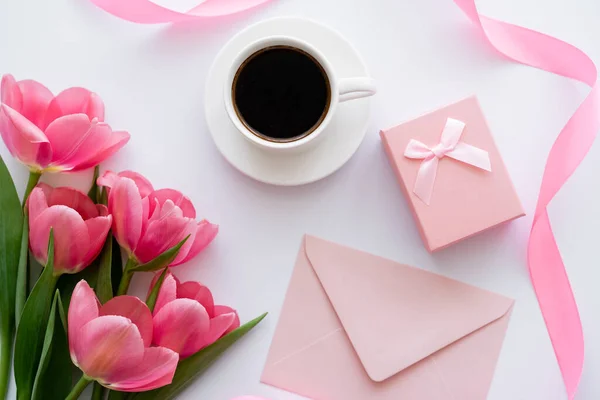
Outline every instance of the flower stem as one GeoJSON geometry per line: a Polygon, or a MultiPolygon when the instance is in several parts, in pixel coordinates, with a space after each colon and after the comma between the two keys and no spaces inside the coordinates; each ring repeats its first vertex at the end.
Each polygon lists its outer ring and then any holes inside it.
{"type": "Polygon", "coordinates": [[[30,194],[33,189],[38,183],[41,177],[41,172],[30,171],[29,178],[23,199],[22,205],[25,207],[28,198],[30,194]]]}
{"type": "Polygon", "coordinates": [[[81,379],[78,381],[69,394],[65,399],[66,400],[74,400],[78,399],[81,394],[87,386],[91,381],[91,379],[84,375],[83,375],[81,379]]]}
{"type": "Polygon", "coordinates": [[[123,275],[120,282],[117,294],[117,296],[124,295],[126,294],[129,288],[134,273],[135,272],[131,270],[136,267],[139,263],[132,257],[130,257],[127,262],[124,268],[123,275]]]}
{"type": "Polygon", "coordinates": [[[11,353],[13,333],[12,323],[9,323],[4,317],[0,333],[0,398],[5,398],[8,387],[8,382],[11,363],[11,353]]]}

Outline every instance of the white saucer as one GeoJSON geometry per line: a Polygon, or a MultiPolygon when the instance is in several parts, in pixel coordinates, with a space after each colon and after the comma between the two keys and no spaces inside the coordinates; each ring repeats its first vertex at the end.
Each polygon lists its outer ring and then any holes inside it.
{"type": "Polygon", "coordinates": [[[320,142],[312,149],[300,154],[284,155],[268,153],[249,142],[235,127],[228,117],[225,107],[223,86],[232,62],[239,51],[250,43],[267,36],[276,35],[292,36],[308,42],[316,47],[329,59],[339,78],[368,76],[367,70],[362,59],[354,47],[338,33],[329,28],[310,20],[286,17],[272,19],[258,23],[247,28],[236,35],[226,44],[217,56],[208,74],[205,92],[205,108],[207,125],[217,147],[226,159],[236,168],[248,176],[264,183],[289,186],[305,184],[319,180],[333,173],[346,163],[357,150],[365,135],[369,118],[369,99],[365,98],[346,102],[339,105],[331,122],[322,135],[320,142]]]}

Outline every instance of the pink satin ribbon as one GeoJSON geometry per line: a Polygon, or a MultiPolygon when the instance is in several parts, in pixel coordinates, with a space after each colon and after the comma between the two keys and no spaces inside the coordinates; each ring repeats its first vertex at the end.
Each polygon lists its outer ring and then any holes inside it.
{"type": "Polygon", "coordinates": [[[446,156],[453,159],[487,171],[491,171],[491,166],[488,152],[476,147],[460,141],[465,126],[464,122],[449,117],[442,132],[440,142],[432,148],[417,140],[411,138],[405,150],[404,156],[411,159],[421,159],[423,160],[418,171],[413,190],[416,196],[420,198],[425,204],[429,205],[433,191],[434,185],[436,179],[439,160],[446,156]]]}
{"type": "Polygon", "coordinates": [[[115,16],[132,22],[144,24],[171,23],[197,20],[206,18],[230,15],[250,9],[258,6],[270,0],[207,0],[185,13],[178,12],[158,5],[148,0],[89,0],[94,4],[105,11],[115,16]]]}
{"type": "Polygon", "coordinates": [[[591,59],[579,49],[567,43],[541,33],[479,15],[473,0],[453,0],[480,29],[489,43],[499,52],[512,60],[583,82],[593,88],[560,133],[551,150],[547,160],[528,245],[528,265],[531,278],[563,378],[569,400],[574,399],[582,373],[584,356],[584,339],[578,310],[559,250],[552,231],[547,211],[547,206],[587,154],[600,127],[600,90],[597,85],[597,70],[591,59]]]}

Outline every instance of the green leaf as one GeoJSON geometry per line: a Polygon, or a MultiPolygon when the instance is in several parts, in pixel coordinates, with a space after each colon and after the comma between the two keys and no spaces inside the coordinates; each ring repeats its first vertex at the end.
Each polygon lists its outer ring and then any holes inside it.
{"type": "Polygon", "coordinates": [[[168,272],[168,267],[166,267],[163,271],[160,276],[149,295],[147,300],[146,303],[151,312],[153,312],[155,307],[156,302],[161,288],[165,278],[168,272]]]}
{"type": "Polygon", "coordinates": [[[94,168],[92,184],[90,189],[88,193],[88,197],[95,203],[100,203],[100,192],[99,188],[97,184],[97,180],[99,176],[99,165],[95,165],[97,166],[94,168]]]}
{"type": "Polygon", "coordinates": [[[58,278],[53,274],[54,254],[54,235],[51,229],[49,238],[48,261],[42,273],[25,304],[17,332],[15,343],[14,366],[14,372],[17,389],[17,399],[30,399],[32,394],[34,381],[42,352],[45,334],[55,289],[58,278]]]}
{"type": "Polygon", "coordinates": [[[104,187],[103,187],[99,194],[98,203],[106,206],[108,205],[108,193],[106,188],[104,187]]]}
{"type": "Polygon", "coordinates": [[[189,238],[191,236],[189,235],[173,247],[167,250],[154,259],[149,262],[135,267],[131,269],[132,272],[151,271],[156,271],[164,268],[170,265],[177,256],[181,248],[189,238]]]}
{"type": "Polygon", "coordinates": [[[2,338],[0,352],[0,398],[4,398],[6,393],[10,369],[11,349],[15,323],[16,278],[17,279],[23,221],[23,211],[20,200],[9,172],[0,156],[0,326],[2,338]]]}
{"type": "Polygon", "coordinates": [[[29,219],[27,213],[23,219],[22,234],[21,239],[19,261],[17,275],[16,291],[15,310],[15,319],[18,324],[28,293],[28,279],[30,271],[29,266],[29,219]]]}
{"type": "Polygon", "coordinates": [[[116,296],[123,274],[123,261],[121,253],[121,249],[118,243],[114,237],[112,237],[112,254],[111,277],[112,281],[113,295],[116,296]]]}
{"type": "Polygon", "coordinates": [[[95,289],[97,285],[99,267],[98,258],[83,270],[75,274],[65,274],[61,275],[58,281],[57,287],[60,291],[65,304],[70,304],[70,300],[74,289],[78,282],[82,280],[86,280],[91,288],[95,289]]]}
{"type": "Polygon", "coordinates": [[[29,294],[33,288],[33,287],[43,272],[44,266],[35,259],[35,257],[32,257],[31,250],[29,253],[29,274],[27,284],[29,294]]]}
{"type": "Polygon", "coordinates": [[[55,293],[46,329],[40,361],[35,379],[32,400],[64,400],[70,392],[72,383],[71,364],[69,349],[66,330],[66,318],[58,289],[55,293]]]}
{"type": "Polygon", "coordinates": [[[168,400],[173,399],[177,395],[195,379],[208,369],[213,362],[219,358],[221,354],[263,320],[268,313],[266,313],[249,322],[220,339],[216,342],[195,354],[183,360],[179,363],[172,383],[164,387],[147,392],[135,393],[129,398],[133,400],[156,400],[154,399],[168,400]]]}
{"type": "MultiPolygon", "coordinates": [[[[107,244],[105,243],[103,249],[98,257],[87,267],[81,271],[75,274],[63,274],[60,278],[57,286],[61,293],[61,295],[64,299],[66,304],[70,304],[70,299],[73,291],[78,282],[83,279],[87,281],[90,287],[94,289],[103,303],[105,302],[105,294],[101,295],[98,291],[103,291],[105,288],[99,289],[100,281],[106,279],[100,277],[102,267],[103,263],[108,262],[104,258],[107,244]]],[[[112,252],[110,264],[111,269],[110,278],[113,291],[117,290],[119,281],[117,281],[115,286],[115,277],[120,280],[122,272],[121,268],[122,262],[120,258],[120,249],[114,240],[110,238],[113,236],[109,234],[106,240],[113,240],[111,244],[112,248],[112,252]],[[118,257],[115,257],[115,244],[117,247],[118,257]]],[[[108,299],[113,298],[112,294],[108,299]]],[[[106,270],[101,273],[106,274],[106,270]]],[[[102,285],[106,285],[105,281],[102,285]]]]}
{"type": "Polygon", "coordinates": [[[99,264],[95,289],[96,294],[101,303],[104,304],[114,296],[111,275],[112,271],[113,249],[112,250],[113,243],[112,236],[109,230],[109,233],[102,250],[98,259],[98,264],[99,264]]]}
{"type": "Polygon", "coordinates": [[[22,203],[22,207],[25,208],[28,198],[33,189],[35,188],[39,181],[41,177],[41,173],[40,172],[36,172],[30,171],[30,172],[27,185],[24,194],[22,203]]]}

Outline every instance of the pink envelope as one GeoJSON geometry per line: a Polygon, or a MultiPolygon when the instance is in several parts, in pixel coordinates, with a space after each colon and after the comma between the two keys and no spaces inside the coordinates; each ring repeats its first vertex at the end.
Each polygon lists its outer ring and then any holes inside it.
{"type": "Polygon", "coordinates": [[[267,384],[317,400],[481,400],[486,398],[514,303],[512,299],[429,272],[306,235],[298,257],[261,381],[267,384]]]}

